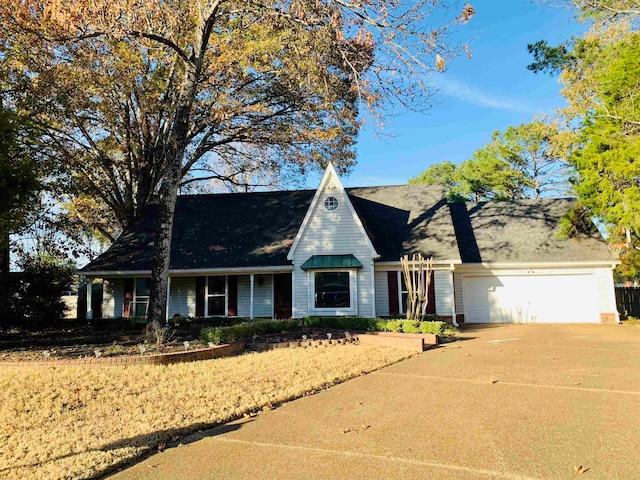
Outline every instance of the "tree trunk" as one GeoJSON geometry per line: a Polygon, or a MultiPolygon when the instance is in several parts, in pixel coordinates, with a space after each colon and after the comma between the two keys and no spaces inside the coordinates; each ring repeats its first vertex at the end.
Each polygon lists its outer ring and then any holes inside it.
{"type": "Polygon", "coordinates": [[[9,238],[9,232],[2,232],[0,240],[0,311],[2,314],[0,320],[0,325],[7,321],[7,317],[11,312],[9,303],[10,293],[10,261],[9,238]]]}
{"type": "Polygon", "coordinates": [[[180,162],[175,160],[169,168],[171,171],[163,183],[157,211],[157,221],[154,240],[154,250],[152,260],[152,267],[150,283],[150,300],[148,308],[148,325],[151,327],[163,325],[166,320],[167,293],[169,273],[171,246],[175,210],[180,179],[180,162]]]}
{"type": "Polygon", "coordinates": [[[148,338],[153,330],[160,327],[166,322],[169,270],[174,216],[180,182],[182,178],[182,164],[188,141],[191,109],[195,100],[199,76],[202,70],[203,56],[207,46],[218,2],[213,2],[210,12],[204,17],[208,19],[197,27],[194,42],[194,50],[189,63],[185,64],[184,76],[180,90],[180,99],[172,127],[172,133],[167,142],[163,156],[164,169],[160,191],[155,234],[150,287],[150,297],[148,310],[147,333],[148,338]]]}

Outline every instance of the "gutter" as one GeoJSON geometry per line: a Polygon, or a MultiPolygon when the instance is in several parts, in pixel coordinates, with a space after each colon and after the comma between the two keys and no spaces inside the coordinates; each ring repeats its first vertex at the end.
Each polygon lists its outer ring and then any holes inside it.
{"type": "MultiPolygon", "coordinates": [[[[290,272],[294,270],[292,265],[285,266],[257,267],[238,267],[211,269],[169,269],[169,275],[179,276],[202,275],[223,273],[227,274],[232,273],[241,273],[245,274],[254,273],[269,273],[290,272]]],[[[151,270],[120,270],[86,271],[79,270],[78,274],[88,277],[104,277],[147,276],[151,275],[151,270]]]]}

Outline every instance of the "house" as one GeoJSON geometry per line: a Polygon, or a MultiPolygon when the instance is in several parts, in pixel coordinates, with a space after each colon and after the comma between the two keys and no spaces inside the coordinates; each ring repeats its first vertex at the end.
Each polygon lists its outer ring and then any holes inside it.
{"type": "MultiPolygon", "coordinates": [[[[232,316],[277,318],[344,315],[368,317],[402,315],[406,293],[399,259],[406,254],[420,253],[434,259],[427,311],[455,322],[617,322],[612,270],[617,262],[599,235],[584,235],[564,241],[555,236],[559,220],[575,203],[570,199],[449,204],[441,185],[409,185],[344,189],[333,167],[329,164],[317,190],[180,196],[177,203],[172,245],[167,316],[232,316]]],[[[89,279],[102,280],[104,287],[102,310],[104,316],[143,316],[149,297],[149,283],[155,210],[151,206],[138,223],[122,234],[108,250],[80,271],[89,279]]]]}

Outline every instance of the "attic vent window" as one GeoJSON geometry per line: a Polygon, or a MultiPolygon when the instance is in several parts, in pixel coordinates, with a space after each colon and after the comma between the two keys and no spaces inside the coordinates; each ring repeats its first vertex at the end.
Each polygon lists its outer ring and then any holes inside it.
{"type": "Polygon", "coordinates": [[[336,197],[330,196],[331,197],[327,197],[324,203],[325,208],[329,211],[335,211],[338,207],[338,200],[336,197]]]}

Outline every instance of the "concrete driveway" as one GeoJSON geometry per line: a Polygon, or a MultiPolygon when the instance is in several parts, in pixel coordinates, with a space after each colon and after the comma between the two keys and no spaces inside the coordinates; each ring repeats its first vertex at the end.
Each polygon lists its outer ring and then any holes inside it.
{"type": "Polygon", "coordinates": [[[424,353],[400,363],[290,403],[252,419],[236,422],[199,435],[183,446],[160,453],[115,476],[119,479],[396,479],[640,479],[640,327],[615,325],[505,325],[467,327],[462,340],[424,353]],[[584,473],[575,473],[573,466],[583,466],[584,473]]]}

